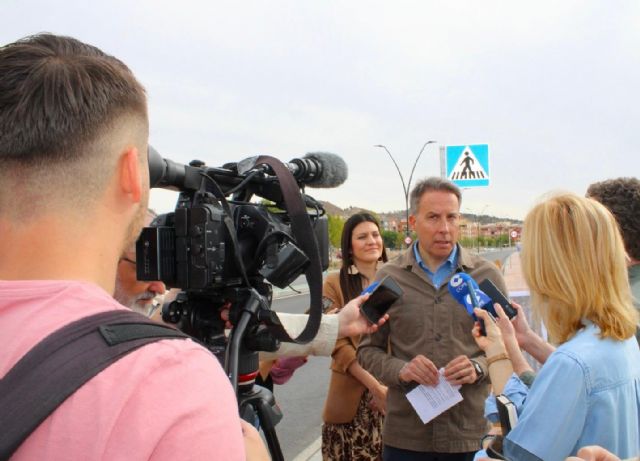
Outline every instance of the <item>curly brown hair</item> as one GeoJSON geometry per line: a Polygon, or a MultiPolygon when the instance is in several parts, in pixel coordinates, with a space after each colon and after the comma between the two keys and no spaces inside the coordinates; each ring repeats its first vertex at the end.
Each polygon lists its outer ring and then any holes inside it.
{"type": "Polygon", "coordinates": [[[596,200],[601,203],[615,216],[622,234],[626,250],[629,256],[636,260],[640,260],[640,180],[634,177],[620,177],[591,184],[587,191],[587,196],[596,200]]]}

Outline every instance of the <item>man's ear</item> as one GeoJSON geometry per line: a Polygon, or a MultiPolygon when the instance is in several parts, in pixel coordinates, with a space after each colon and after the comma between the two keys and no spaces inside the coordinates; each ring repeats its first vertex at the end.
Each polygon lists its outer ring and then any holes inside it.
{"type": "Polygon", "coordinates": [[[409,225],[409,229],[415,229],[416,218],[413,214],[409,216],[409,220],[408,225],[409,225]]]}
{"type": "Polygon", "coordinates": [[[141,162],[139,157],[140,153],[136,147],[129,147],[121,154],[118,166],[119,170],[119,175],[120,187],[123,193],[130,195],[134,202],[140,202],[142,195],[142,181],[140,173],[140,166],[141,162]]]}

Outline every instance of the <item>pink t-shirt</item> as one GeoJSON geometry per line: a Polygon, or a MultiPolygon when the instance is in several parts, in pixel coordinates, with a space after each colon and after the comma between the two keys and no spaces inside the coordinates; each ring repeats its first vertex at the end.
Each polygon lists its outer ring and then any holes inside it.
{"type": "MultiPolygon", "coordinates": [[[[72,395],[31,434],[15,453],[12,460],[190,460],[245,460],[244,446],[236,401],[229,381],[215,358],[206,350],[190,340],[163,340],[145,346],[127,355],[100,373],[72,395]]],[[[113,309],[125,309],[100,288],[89,283],[70,281],[0,281],[0,337],[3,343],[0,358],[0,376],[4,376],[17,361],[42,339],[63,326],[82,317],[113,309]]]]}

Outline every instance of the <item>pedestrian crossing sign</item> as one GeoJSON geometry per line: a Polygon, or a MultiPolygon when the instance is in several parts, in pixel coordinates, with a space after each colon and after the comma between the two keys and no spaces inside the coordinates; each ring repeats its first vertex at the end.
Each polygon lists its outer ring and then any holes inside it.
{"type": "Polygon", "coordinates": [[[489,185],[490,176],[489,163],[489,152],[487,144],[446,146],[446,177],[451,181],[460,187],[466,188],[475,187],[484,187],[489,185]]]}

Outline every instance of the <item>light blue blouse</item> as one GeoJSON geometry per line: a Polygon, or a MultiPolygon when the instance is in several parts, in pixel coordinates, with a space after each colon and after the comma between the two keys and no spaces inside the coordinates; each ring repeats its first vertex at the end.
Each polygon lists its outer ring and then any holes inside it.
{"type": "Polygon", "coordinates": [[[504,444],[504,453],[508,459],[521,461],[538,460],[563,460],[568,456],[575,454],[579,448],[588,445],[601,445],[622,458],[637,456],[640,452],[640,350],[634,337],[624,341],[599,338],[599,328],[590,323],[571,339],[559,347],[549,357],[537,376],[521,408],[518,423],[508,435],[504,444]]]}

